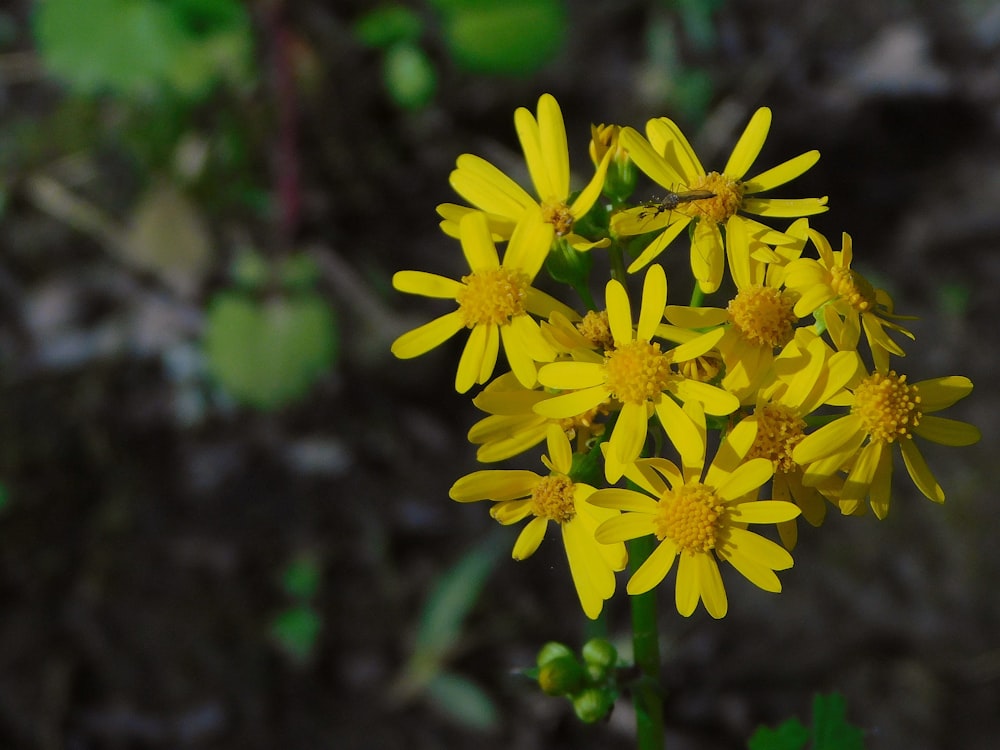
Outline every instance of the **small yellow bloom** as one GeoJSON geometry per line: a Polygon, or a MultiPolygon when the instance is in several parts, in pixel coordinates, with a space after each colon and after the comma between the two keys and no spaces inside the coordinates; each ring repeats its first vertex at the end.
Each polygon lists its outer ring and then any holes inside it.
{"type": "Polygon", "coordinates": [[[706,171],[686,138],[675,123],[667,118],[651,119],[646,126],[647,139],[631,128],[623,128],[620,140],[639,169],[668,191],[705,190],[715,197],[682,203],[672,210],[648,217],[649,209],[641,206],[612,216],[612,230],[620,235],[631,235],[663,230],[627,269],[630,273],[641,269],[657,257],[692,222],[691,268],[703,292],[710,293],[718,290],[723,274],[726,254],[747,254],[746,240],[753,237],[772,243],[786,243],[792,240],[744,214],[775,218],[804,217],[826,211],[826,198],[782,199],[758,197],[762,193],[790,182],[813,166],[819,158],[818,150],[809,151],[748,179],[743,179],[763,147],[771,122],[771,111],[761,107],[754,115],[733,150],[722,172],[706,171]]]}
{"type": "Polygon", "coordinates": [[[757,424],[744,420],[733,429],[706,470],[704,466],[706,444],[704,414],[690,405],[685,407],[697,425],[700,441],[685,458],[683,469],[663,458],[641,459],[626,470],[627,477],[644,491],[615,488],[600,490],[590,496],[591,505],[624,511],[620,517],[603,522],[597,531],[597,539],[608,544],[653,534],[660,543],[629,580],[626,591],[632,595],[644,593],[661,583],[679,557],[674,600],[679,614],[690,617],[701,600],[712,618],[724,617],[729,607],[717,560],[729,562],[745,577],[763,590],[779,592],[782,586],[774,571],[791,568],[792,556],[778,544],[746,529],[747,524],[786,522],[801,513],[793,503],[771,500],[755,500],[760,487],[772,477],[772,462],[763,458],[746,458],[754,442],[757,424]]]}
{"type": "Polygon", "coordinates": [[[918,436],[943,445],[960,446],[970,445],[980,440],[980,431],[974,426],[965,422],[933,416],[935,412],[945,409],[971,393],[973,385],[968,378],[959,376],[942,377],[909,384],[905,375],[877,370],[852,385],[849,399],[850,413],[838,418],[809,435],[796,446],[791,455],[797,464],[807,467],[804,479],[806,484],[817,485],[844,467],[851,467],[840,494],[839,504],[843,513],[854,514],[867,496],[877,517],[881,519],[887,515],[890,506],[893,445],[898,445],[908,473],[920,492],[935,502],[944,502],[945,494],[927,465],[913,437],[918,436]]]}
{"type": "Polygon", "coordinates": [[[617,511],[591,505],[585,501],[596,491],[592,486],[575,482],[570,475],[573,455],[568,439],[556,425],[550,425],[547,432],[548,457],[541,458],[551,472],[544,476],[525,470],[488,470],[478,471],[461,478],[451,488],[450,497],[460,503],[489,499],[496,503],[491,509],[491,516],[504,525],[514,524],[531,517],[515,543],[512,556],[519,561],[530,557],[541,544],[550,521],[559,525],[575,588],[585,614],[593,620],[600,614],[604,602],[614,594],[616,584],[614,572],[625,568],[628,554],[622,542],[603,544],[596,541],[595,532],[599,524],[618,515],[617,511]]]}
{"type": "MultiPolygon", "coordinates": [[[[539,381],[543,386],[567,392],[535,404],[534,410],[543,416],[561,418],[581,414],[610,400],[620,403],[621,409],[610,438],[605,467],[607,480],[614,483],[622,476],[623,466],[638,458],[647,436],[648,421],[654,412],[671,440],[678,447],[687,440],[691,431],[690,422],[674,399],[699,401],[710,414],[726,415],[738,408],[739,402],[733,395],[709,384],[685,378],[673,369],[674,358],[670,352],[661,351],[661,344],[652,340],[662,319],[667,297],[667,282],[662,266],[654,265],[648,271],[644,281],[638,327],[633,328],[631,307],[625,287],[616,280],[609,281],[606,287],[607,314],[614,345],[600,361],[565,361],[546,364],[539,371],[539,381]]],[[[690,359],[703,353],[709,346],[689,353],[690,359]]]]}
{"type": "Polygon", "coordinates": [[[457,391],[464,393],[477,383],[486,383],[494,372],[501,341],[512,371],[524,387],[533,387],[536,381],[536,362],[551,361],[556,353],[541,334],[538,324],[530,315],[548,317],[554,310],[575,316],[572,310],[557,300],[531,286],[546,257],[552,236],[552,228],[541,221],[537,211],[528,211],[517,225],[501,263],[484,216],[479,212],[471,212],[461,220],[460,235],[462,249],[471,271],[459,281],[421,271],[399,271],[393,277],[393,286],[400,291],[429,297],[456,300],[458,309],[400,336],[392,343],[391,352],[402,360],[419,356],[443,343],[464,327],[471,331],[459,363],[455,384],[457,391]]]}
{"type": "Polygon", "coordinates": [[[889,337],[885,329],[896,331],[912,339],[914,334],[895,321],[911,319],[893,314],[893,302],[885,290],[875,288],[858,272],[851,268],[853,254],[851,237],[845,232],[842,236],[842,250],[835,252],[826,237],[811,228],[808,233],[820,255],[820,259],[802,258],[791,261],[785,269],[785,285],[801,295],[795,307],[795,314],[804,317],[817,311],[835,346],[840,350],[856,350],[863,329],[869,344],[876,369],[886,371],[889,365],[889,355],[905,356],[903,349],[889,337]]]}
{"type": "Polygon", "coordinates": [[[598,199],[612,152],[606,153],[586,187],[571,202],[570,169],[566,132],[558,101],[548,93],[539,98],[537,120],[527,108],[518,108],[515,113],[515,125],[537,199],[488,161],[470,154],[461,154],[449,181],[455,191],[476,208],[447,203],[437,207],[438,212],[443,218],[441,228],[447,235],[456,236],[461,218],[471,211],[478,209],[486,213],[492,232],[502,239],[508,238],[523,212],[532,207],[539,209],[544,221],[552,225],[556,238],[564,238],[576,251],[609,244],[607,238],[595,243],[573,232],[573,224],[587,213],[598,199]]]}

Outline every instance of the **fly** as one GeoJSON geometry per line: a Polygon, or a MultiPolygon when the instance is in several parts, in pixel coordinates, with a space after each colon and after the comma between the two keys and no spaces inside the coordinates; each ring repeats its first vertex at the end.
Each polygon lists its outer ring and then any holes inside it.
{"type": "Polygon", "coordinates": [[[711,198],[715,197],[715,193],[707,190],[692,190],[679,192],[668,191],[662,199],[648,201],[641,204],[644,210],[638,213],[637,218],[642,219],[655,217],[664,212],[674,210],[682,203],[711,198]]]}

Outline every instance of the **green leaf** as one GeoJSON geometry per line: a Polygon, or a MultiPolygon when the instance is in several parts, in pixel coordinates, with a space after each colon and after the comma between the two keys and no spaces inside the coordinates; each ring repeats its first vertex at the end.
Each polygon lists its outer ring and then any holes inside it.
{"type": "Polygon", "coordinates": [[[412,10],[402,6],[393,5],[379,8],[364,15],[354,26],[354,32],[361,42],[371,47],[386,48],[402,42],[415,43],[422,34],[423,24],[420,17],[412,10]]]}
{"type": "Polygon", "coordinates": [[[846,720],[846,702],[842,695],[835,693],[825,696],[818,694],[813,699],[813,719],[815,739],[815,750],[864,750],[863,732],[846,720]]]}
{"type": "Polygon", "coordinates": [[[803,750],[810,738],[811,732],[796,719],[792,718],[784,722],[775,729],[771,729],[767,727],[759,727],[749,741],[748,746],[749,750],[803,750]]]}
{"type": "Polygon", "coordinates": [[[463,622],[475,603],[506,542],[506,535],[497,533],[493,535],[469,552],[451,569],[442,575],[428,599],[421,614],[416,637],[411,668],[431,672],[437,669],[458,642],[463,622]]]}
{"type": "Polygon", "coordinates": [[[289,609],[279,614],[272,623],[271,630],[272,636],[285,651],[296,660],[305,661],[309,659],[311,655],[322,627],[322,621],[318,613],[304,605],[289,609]]]}
{"type": "Polygon", "coordinates": [[[300,294],[293,297],[275,297],[260,303],[240,292],[224,291],[216,295],[209,308],[206,335],[204,344],[210,372],[235,399],[261,409],[272,409],[298,398],[334,363],[337,348],[335,319],[329,305],[316,294],[300,294]]]}
{"type": "Polygon", "coordinates": [[[437,85],[437,76],[431,61],[422,49],[409,43],[401,43],[392,46],[386,51],[383,61],[383,71],[386,88],[396,104],[406,109],[416,110],[426,106],[433,98],[437,85]]]}
{"type": "Polygon", "coordinates": [[[435,675],[426,685],[426,696],[430,703],[440,712],[457,723],[469,729],[484,731],[495,730],[499,725],[499,717],[497,709],[493,701],[478,685],[463,677],[448,673],[435,675]]]}
{"type": "Polygon", "coordinates": [[[535,72],[556,55],[565,41],[567,23],[565,7],[560,0],[478,0],[478,2],[448,3],[443,20],[445,41],[456,64],[471,72],[496,74],[527,75],[535,72]]]}
{"type": "Polygon", "coordinates": [[[321,577],[321,573],[317,562],[310,556],[303,556],[289,564],[284,571],[283,580],[283,587],[288,594],[299,599],[309,599],[313,597],[318,589],[321,577]]]}

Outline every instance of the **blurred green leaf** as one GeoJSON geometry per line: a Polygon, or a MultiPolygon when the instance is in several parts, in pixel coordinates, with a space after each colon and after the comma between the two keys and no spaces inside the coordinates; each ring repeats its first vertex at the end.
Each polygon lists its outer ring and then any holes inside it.
{"type": "Polygon", "coordinates": [[[415,43],[423,32],[423,24],[421,18],[411,9],[397,5],[392,5],[376,9],[363,16],[354,26],[354,32],[362,43],[372,47],[387,48],[402,42],[415,43]]]}
{"type": "Polygon", "coordinates": [[[784,722],[775,729],[764,727],[759,727],[749,741],[748,746],[749,750],[803,750],[810,739],[811,732],[796,719],[792,718],[784,722]]]}
{"type": "Polygon", "coordinates": [[[437,85],[437,76],[431,61],[422,49],[412,44],[402,43],[391,47],[386,51],[383,62],[384,78],[386,87],[395,102],[405,109],[419,109],[427,105],[434,96],[437,85]]]}
{"type": "Polygon", "coordinates": [[[313,597],[318,589],[321,577],[321,573],[316,560],[309,556],[303,556],[290,563],[285,569],[283,579],[283,587],[288,594],[299,599],[309,599],[313,597]]]}
{"type": "Polygon", "coordinates": [[[279,273],[282,285],[286,291],[294,291],[312,288],[319,279],[320,273],[316,260],[305,254],[298,254],[285,259],[280,267],[279,273]]]}
{"type": "Polygon", "coordinates": [[[90,94],[106,92],[123,95],[154,94],[159,87],[167,86],[189,97],[203,95],[219,78],[244,76],[251,61],[251,38],[249,20],[244,7],[236,0],[178,0],[168,3],[151,0],[47,0],[37,6],[34,28],[39,50],[48,69],[80,93],[90,94]]]}
{"type": "Polygon", "coordinates": [[[322,627],[322,621],[318,613],[309,607],[304,605],[291,608],[279,614],[271,624],[271,635],[283,649],[296,660],[303,661],[307,660],[311,655],[322,627]]]}
{"type": "Polygon", "coordinates": [[[842,695],[835,693],[826,696],[818,694],[813,699],[813,719],[815,738],[815,750],[864,750],[863,734],[860,729],[850,724],[846,718],[846,702],[842,695]]]}
{"type": "Polygon", "coordinates": [[[255,292],[263,290],[269,282],[271,277],[271,267],[267,261],[261,254],[251,250],[242,250],[235,258],[231,267],[231,274],[235,283],[242,291],[255,292]]]}
{"type": "Polygon", "coordinates": [[[260,409],[272,409],[298,398],[333,364],[337,349],[335,319],[329,305],[316,294],[300,294],[293,297],[275,297],[260,303],[241,292],[225,291],[216,295],[210,306],[204,344],[210,372],[235,399],[260,409]]]}
{"type": "Polygon", "coordinates": [[[556,55],[564,44],[567,25],[566,10],[561,0],[467,0],[439,4],[442,10],[445,40],[455,63],[471,72],[480,73],[526,75],[535,72],[556,55]]]}
{"type": "Polygon", "coordinates": [[[440,673],[426,684],[426,695],[432,706],[449,718],[466,728],[481,731],[491,731],[499,726],[499,715],[494,702],[477,684],[463,677],[449,673],[440,673]]]}

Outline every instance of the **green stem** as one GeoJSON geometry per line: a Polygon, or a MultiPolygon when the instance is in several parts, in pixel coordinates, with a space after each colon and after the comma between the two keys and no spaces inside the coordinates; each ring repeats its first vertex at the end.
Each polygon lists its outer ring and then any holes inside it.
{"type": "Polygon", "coordinates": [[[701,307],[703,303],[705,295],[701,288],[699,283],[695,280],[691,298],[690,307],[701,307]]]}
{"type": "Polygon", "coordinates": [[[624,261],[623,249],[619,241],[613,241],[609,248],[609,257],[611,264],[611,278],[618,280],[624,284],[627,276],[624,261]]]}
{"type": "MultiPolygon", "coordinates": [[[[657,613],[656,588],[643,594],[630,596],[632,614],[634,661],[641,674],[633,689],[633,703],[636,714],[638,750],[663,750],[664,732],[660,675],[659,635],[657,625],[657,613]]],[[[633,574],[647,558],[654,548],[656,539],[652,536],[632,540],[629,545],[629,558],[630,570],[633,574]]]]}

